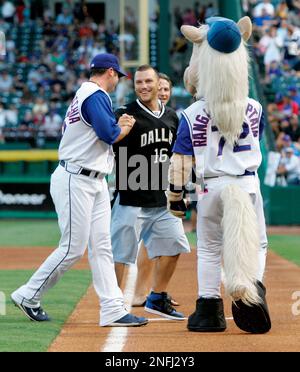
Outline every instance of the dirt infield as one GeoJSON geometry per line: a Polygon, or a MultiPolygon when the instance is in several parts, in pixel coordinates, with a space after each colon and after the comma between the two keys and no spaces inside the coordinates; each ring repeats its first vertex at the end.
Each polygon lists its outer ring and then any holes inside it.
{"type": "MultiPolygon", "coordinates": [[[[159,352],[166,351],[173,352],[229,351],[300,351],[300,315],[296,316],[292,315],[292,294],[300,289],[300,268],[272,253],[269,253],[266,276],[266,283],[268,290],[268,299],[273,324],[271,332],[265,335],[248,335],[238,329],[231,319],[227,320],[228,329],[223,333],[202,334],[188,332],[186,328],[186,322],[162,321],[154,321],[145,327],[129,329],[123,351],[128,352],[159,352]]],[[[86,295],[79,304],[67,322],[61,333],[50,347],[48,351],[92,351],[97,352],[102,351],[111,329],[101,328],[97,325],[98,319],[98,300],[91,287],[86,295]]],[[[184,255],[180,260],[177,271],[170,286],[170,292],[181,303],[180,310],[187,315],[193,312],[196,295],[196,262],[195,251],[189,255],[184,255]]],[[[225,306],[226,317],[231,317],[230,304],[227,300],[225,306]]],[[[134,312],[139,315],[146,315],[143,309],[135,308],[134,312]]],[[[111,342],[118,344],[118,337],[111,342]]]]}
{"type": "Polygon", "coordinates": [[[267,229],[268,236],[269,235],[300,235],[300,226],[269,226],[267,229]]]}

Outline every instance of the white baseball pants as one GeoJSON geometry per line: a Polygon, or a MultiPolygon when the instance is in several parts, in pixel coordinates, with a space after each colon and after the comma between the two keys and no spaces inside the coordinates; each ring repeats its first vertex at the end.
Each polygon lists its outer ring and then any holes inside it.
{"type": "Polygon", "coordinates": [[[123,295],[117,283],[111,249],[110,226],[111,212],[109,194],[106,181],[81,175],[68,173],[63,167],[58,166],[51,178],[51,185],[50,190],[58,216],[58,221],[61,233],[61,237],[58,248],[52,253],[27,283],[14,293],[16,299],[31,308],[39,306],[41,298],[49,289],[53,287],[66,271],[70,269],[83,255],[88,245],[89,251],[89,260],[92,271],[94,287],[100,300],[100,325],[104,326],[123,317],[128,313],[125,309],[123,295]]]}
{"type": "Polygon", "coordinates": [[[260,237],[259,266],[257,274],[257,279],[262,281],[265,269],[266,258],[268,241],[267,241],[265,221],[263,209],[263,203],[258,181],[255,177],[250,176],[240,177],[231,177],[226,176],[207,180],[208,193],[198,202],[197,208],[198,212],[197,221],[197,233],[198,279],[198,297],[213,298],[217,298],[221,297],[220,289],[221,287],[221,269],[222,265],[221,258],[222,254],[223,236],[221,224],[223,213],[222,201],[220,195],[224,187],[230,183],[235,182],[252,196],[260,228],[260,237]]]}

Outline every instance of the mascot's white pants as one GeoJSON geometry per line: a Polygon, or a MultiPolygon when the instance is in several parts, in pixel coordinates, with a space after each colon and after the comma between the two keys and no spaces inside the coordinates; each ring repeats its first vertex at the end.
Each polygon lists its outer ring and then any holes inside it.
{"type": "Polygon", "coordinates": [[[267,249],[268,244],[267,239],[264,213],[263,208],[263,202],[259,186],[259,179],[253,176],[235,177],[223,176],[225,177],[214,178],[205,180],[208,189],[208,193],[204,195],[202,199],[198,201],[198,205],[197,234],[198,238],[197,245],[198,267],[198,297],[213,298],[221,297],[220,289],[221,285],[223,235],[221,224],[223,213],[223,204],[221,198],[221,193],[224,188],[230,184],[234,183],[250,194],[253,201],[257,217],[260,233],[259,266],[257,272],[257,279],[262,281],[265,269],[267,249]]]}

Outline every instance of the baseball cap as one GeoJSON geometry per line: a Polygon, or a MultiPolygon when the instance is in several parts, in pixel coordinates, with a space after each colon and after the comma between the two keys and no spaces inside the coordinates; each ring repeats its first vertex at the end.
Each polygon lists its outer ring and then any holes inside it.
{"type": "Polygon", "coordinates": [[[115,55],[107,53],[103,53],[95,56],[92,60],[90,66],[91,69],[96,68],[102,68],[107,69],[112,68],[118,73],[119,77],[127,76],[127,74],[121,70],[118,59],[115,55]]]}
{"type": "Polygon", "coordinates": [[[239,28],[237,24],[233,21],[229,19],[221,17],[211,17],[206,20],[206,22],[210,27],[207,35],[207,39],[210,46],[214,49],[220,52],[229,54],[237,50],[240,45],[242,40],[242,36],[239,28]]]}

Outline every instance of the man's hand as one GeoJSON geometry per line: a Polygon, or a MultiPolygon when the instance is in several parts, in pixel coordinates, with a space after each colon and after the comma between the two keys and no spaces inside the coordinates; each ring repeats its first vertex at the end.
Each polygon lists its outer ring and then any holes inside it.
{"type": "Polygon", "coordinates": [[[127,115],[128,114],[124,114],[119,118],[118,125],[120,126],[121,130],[121,132],[119,136],[114,143],[118,143],[120,141],[129,134],[133,127],[136,121],[133,116],[127,115]]]}
{"type": "Polygon", "coordinates": [[[175,216],[179,218],[184,218],[186,215],[187,207],[183,199],[183,192],[174,192],[169,190],[166,192],[167,200],[167,209],[175,216]]]}
{"type": "Polygon", "coordinates": [[[118,123],[121,128],[124,127],[128,127],[132,128],[134,125],[136,121],[133,116],[125,114],[123,114],[119,119],[118,123]]]}

